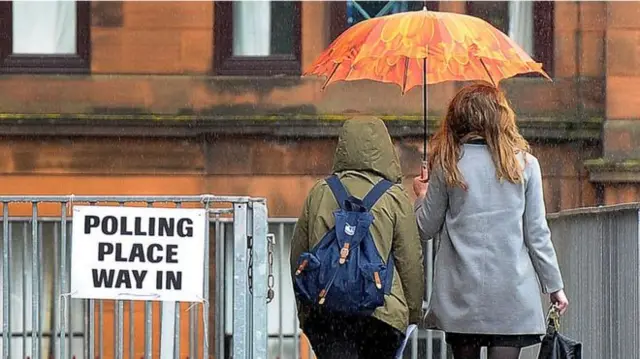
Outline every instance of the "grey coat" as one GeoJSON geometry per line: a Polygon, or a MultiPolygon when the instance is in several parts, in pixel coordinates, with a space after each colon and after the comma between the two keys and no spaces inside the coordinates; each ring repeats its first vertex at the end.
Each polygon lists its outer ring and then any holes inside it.
{"type": "Polygon", "coordinates": [[[505,180],[501,184],[497,179],[494,165],[488,148],[481,144],[465,144],[458,166],[468,187],[466,192],[460,188],[447,188],[441,171],[432,172],[426,199],[416,201],[415,210],[422,240],[428,240],[439,234],[435,263],[433,292],[427,316],[435,321],[435,327],[448,332],[490,334],[542,334],[546,331],[540,289],[544,294],[563,289],[563,282],[546,220],[540,167],[537,159],[529,154],[521,155],[520,159],[525,168],[523,184],[514,184],[505,180]]]}

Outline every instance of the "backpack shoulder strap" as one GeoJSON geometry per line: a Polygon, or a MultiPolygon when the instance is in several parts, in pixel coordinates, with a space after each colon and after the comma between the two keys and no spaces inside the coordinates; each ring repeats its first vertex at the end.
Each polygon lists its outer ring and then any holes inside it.
{"type": "Polygon", "coordinates": [[[366,195],[363,200],[363,205],[369,212],[375,204],[382,196],[387,190],[393,186],[393,183],[385,179],[380,180],[366,195]]]}
{"type": "Polygon", "coordinates": [[[345,209],[345,203],[349,197],[349,195],[346,189],[338,177],[334,174],[326,179],[326,181],[341,209],[345,209]]]}

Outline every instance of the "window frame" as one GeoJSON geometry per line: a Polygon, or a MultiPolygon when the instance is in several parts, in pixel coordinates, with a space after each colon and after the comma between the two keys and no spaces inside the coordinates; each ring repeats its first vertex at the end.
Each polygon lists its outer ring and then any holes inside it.
{"type": "Polygon", "coordinates": [[[90,60],[91,40],[90,32],[91,24],[91,1],[76,1],[76,54],[41,54],[13,54],[13,20],[12,1],[2,1],[0,5],[0,25],[0,73],[72,74],[85,74],[90,72],[90,60]]]}
{"type": "MultiPolygon", "coordinates": [[[[531,56],[535,61],[542,63],[543,68],[548,75],[554,77],[554,65],[555,51],[554,38],[555,28],[554,24],[555,14],[555,7],[553,1],[533,1],[533,20],[534,24],[533,35],[534,37],[533,42],[534,50],[531,56]]],[[[467,1],[465,5],[465,13],[472,15],[469,11],[474,1],[467,1]]],[[[535,74],[523,74],[519,76],[529,77],[536,76],[535,74]]]]}
{"type": "Polygon", "coordinates": [[[214,42],[213,71],[215,75],[226,76],[262,76],[285,75],[301,75],[301,48],[302,36],[301,29],[302,1],[293,1],[294,7],[293,32],[293,53],[289,55],[272,55],[264,57],[240,56],[233,56],[233,2],[219,2],[214,3],[214,42]]]}

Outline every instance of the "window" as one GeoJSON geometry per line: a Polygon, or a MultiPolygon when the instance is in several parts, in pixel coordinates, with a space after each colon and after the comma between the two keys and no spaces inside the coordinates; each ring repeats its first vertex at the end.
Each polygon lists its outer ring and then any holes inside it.
{"type": "MultiPolygon", "coordinates": [[[[418,1],[361,1],[350,0],[346,1],[331,1],[331,20],[330,31],[332,41],[336,38],[345,30],[349,27],[365,19],[402,12],[422,10],[425,5],[424,1],[416,2],[418,1]]],[[[438,10],[438,1],[426,1],[427,10],[438,10]]]]}
{"type": "Polygon", "coordinates": [[[215,15],[214,24],[215,28],[214,45],[214,70],[217,75],[299,75],[301,71],[300,57],[301,51],[301,1],[257,1],[215,2],[214,9],[215,15]]]}
{"type": "Polygon", "coordinates": [[[0,2],[0,72],[19,73],[85,73],[89,71],[90,25],[90,2],[55,0],[53,1],[26,1],[0,2]]]}
{"type": "Polygon", "coordinates": [[[545,71],[551,75],[553,71],[553,54],[554,50],[553,27],[554,21],[553,2],[545,1],[468,1],[467,6],[467,13],[485,20],[509,36],[525,50],[536,61],[542,63],[545,71]]]}

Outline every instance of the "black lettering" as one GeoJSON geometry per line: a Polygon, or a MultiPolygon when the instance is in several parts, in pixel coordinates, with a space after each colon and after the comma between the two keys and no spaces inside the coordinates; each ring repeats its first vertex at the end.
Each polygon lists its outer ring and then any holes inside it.
{"type": "Polygon", "coordinates": [[[181,290],[182,286],[182,272],[180,271],[175,272],[171,271],[164,272],[162,271],[156,271],[156,289],[163,289],[170,290],[174,289],[177,290],[181,290]],[[166,276],[166,283],[165,280],[165,274],[166,276]]]}
{"type": "Polygon", "coordinates": [[[178,246],[174,244],[169,244],[167,245],[166,246],[166,263],[178,263],[178,260],[174,257],[177,256],[177,250],[178,246]]]}
{"type": "Polygon", "coordinates": [[[123,216],[119,217],[111,216],[106,216],[102,218],[93,215],[85,216],[84,225],[84,234],[90,234],[92,229],[100,227],[103,234],[108,235],[113,235],[117,233],[124,236],[151,236],[172,237],[176,235],[183,238],[188,237],[193,237],[193,220],[190,218],[181,218],[176,220],[175,218],[156,218],[152,217],[148,218],[148,223],[144,223],[144,218],[140,217],[133,217],[133,226],[129,223],[130,218],[123,216]]]}
{"type": "Polygon", "coordinates": [[[162,252],[163,247],[159,244],[152,244],[148,246],[147,253],[147,260],[151,263],[159,263],[163,260],[163,256],[162,255],[158,255],[154,256],[154,249],[156,249],[160,252],[162,252]]]}
{"type": "Polygon", "coordinates": [[[118,262],[127,262],[127,258],[123,256],[122,249],[122,244],[120,243],[116,243],[115,246],[115,261],[118,262]]]}
{"type": "Polygon", "coordinates": [[[142,289],[143,285],[144,278],[146,277],[147,271],[145,270],[140,271],[136,270],[132,270],[132,273],[134,277],[134,279],[136,283],[136,288],[138,289],[142,289]]]}
{"type": "Polygon", "coordinates": [[[129,270],[119,270],[118,273],[115,285],[117,289],[118,288],[122,288],[123,286],[128,289],[132,288],[130,275],[129,270]]]}
{"type": "Polygon", "coordinates": [[[118,223],[117,219],[113,216],[105,216],[102,221],[102,225],[101,226],[102,232],[106,235],[112,235],[116,233],[118,229],[118,223]]]}
{"type": "Polygon", "coordinates": [[[179,220],[177,224],[178,228],[178,235],[181,237],[192,237],[193,235],[193,227],[192,229],[193,221],[189,218],[183,218],[179,220]],[[185,225],[186,222],[186,227],[185,225]]]}
{"type": "Polygon", "coordinates": [[[170,219],[160,217],[158,220],[158,225],[159,229],[158,232],[158,236],[164,236],[173,237],[174,235],[174,227],[175,223],[173,218],[168,218],[170,219]]]}
{"type": "Polygon", "coordinates": [[[142,230],[142,218],[140,217],[135,217],[134,226],[134,231],[136,236],[138,236],[147,235],[147,233],[143,231],[142,230]]]}
{"type": "Polygon", "coordinates": [[[108,288],[113,288],[113,281],[115,270],[112,269],[108,270],[102,269],[98,271],[97,269],[92,269],[94,288],[102,288],[100,287],[108,288]]]}
{"type": "Polygon", "coordinates": [[[84,234],[90,234],[91,228],[97,228],[100,222],[100,218],[98,216],[88,215],[89,216],[85,216],[84,227],[84,234]]]}
{"type": "Polygon", "coordinates": [[[166,289],[169,290],[173,289],[180,290],[181,290],[182,284],[182,272],[180,271],[175,272],[171,271],[167,271],[166,274],[166,289]]]}
{"type": "Polygon", "coordinates": [[[163,289],[163,281],[164,283],[163,275],[163,271],[157,271],[156,274],[156,289],[161,290],[159,289],[163,289]]]}
{"type": "Polygon", "coordinates": [[[92,269],[94,287],[99,288],[123,288],[132,289],[131,273],[133,276],[135,281],[135,285],[137,289],[142,289],[144,280],[147,274],[146,270],[138,271],[140,270],[132,270],[130,274],[129,270],[119,270],[116,275],[116,270],[112,269],[107,270],[103,269],[92,269]]]}
{"type": "Polygon", "coordinates": [[[142,263],[146,262],[145,261],[144,248],[142,244],[138,243],[134,243],[131,250],[129,258],[129,262],[135,262],[133,261],[138,260],[142,263]]]}
{"type": "Polygon", "coordinates": [[[127,230],[127,218],[123,216],[121,218],[120,216],[121,225],[120,234],[123,235],[130,235],[134,234],[132,232],[127,230]]]}
{"type": "Polygon", "coordinates": [[[149,230],[148,235],[150,236],[154,236],[155,234],[155,226],[156,220],[154,217],[150,217],[152,218],[149,218],[149,222],[148,226],[149,230]]]}
{"type": "Polygon", "coordinates": [[[98,245],[98,260],[100,261],[104,261],[105,256],[109,254],[113,254],[113,252],[114,248],[112,243],[99,242],[98,245]]]}

